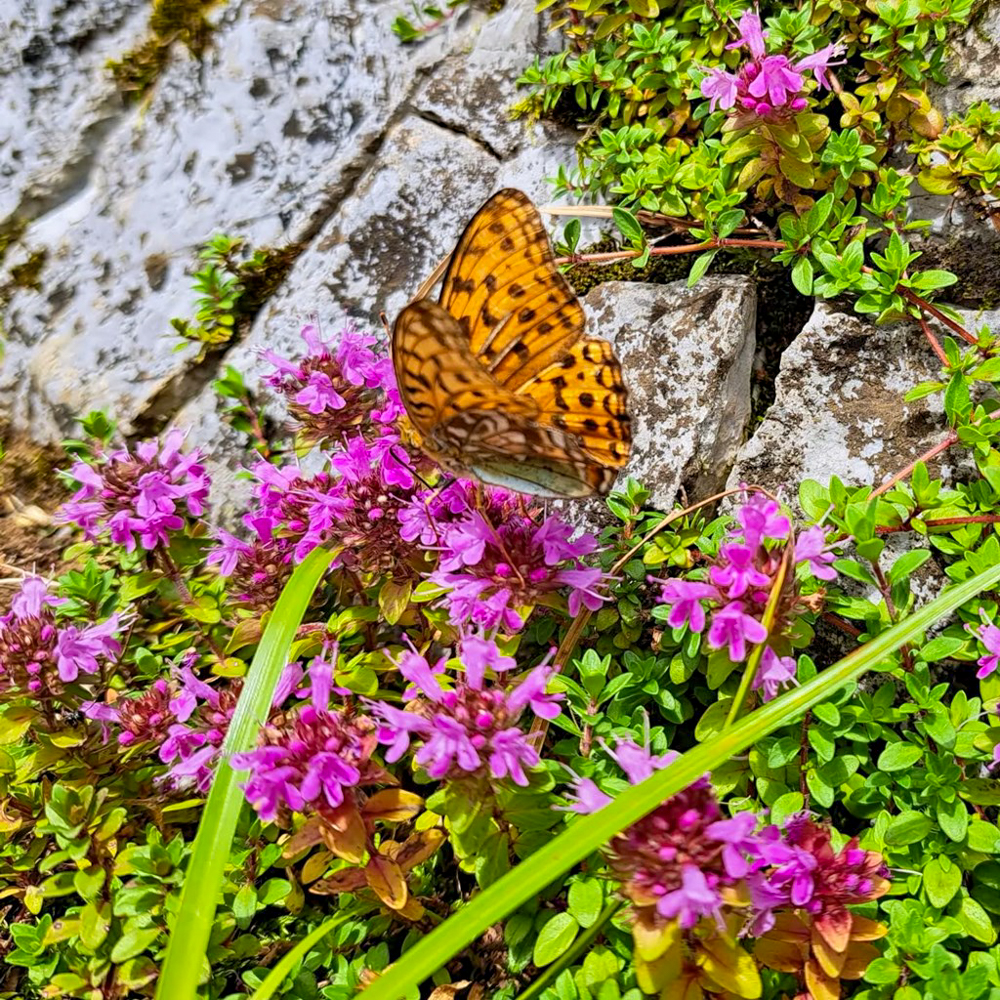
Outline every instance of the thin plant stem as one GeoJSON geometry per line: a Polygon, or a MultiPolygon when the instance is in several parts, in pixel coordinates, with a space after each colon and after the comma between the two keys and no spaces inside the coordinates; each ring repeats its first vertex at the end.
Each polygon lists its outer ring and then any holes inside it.
{"type": "MultiPolygon", "coordinates": [[[[761,239],[725,238],[708,240],[700,243],[662,247],[654,247],[650,249],[650,256],[682,255],[732,247],[748,247],[781,250],[786,249],[785,242],[761,239]]],[[[556,258],[556,265],[569,264],[613,262],[637,257],[641,254],[635,249],[602,253],[578,254],[556,258]]]]}
{"type": "Polygon", "coordinates": [[[973,345],[978,345],[978,340],[963,327],[940,310],[904,286],[899,285],[896,290],[905,298],[920,309],[937,319],[967,342],[973,345]]]}
{"type": "Polygon", "coordinates": [[[587,950],[605,926],[624,904],[622,900],[613,900],[601,912],[594,923],[579,936],[568,950],[561,955],[559,959],[546,968],[530,986],[517,996],[514,1000],[533,1000],[566,968],[587,950]]]}
{"type": "Polygon", "coordinates": [[[928,461],[945,451],[958,441],[957,431],[951,430],[945,439],[933,446],[872,492],[871,497],[877,497],[887,492],[900,481],[910,475],[918,464],[928,461]]]}
{"type": "MultiPolygon", "coordinates": [[[[763,642],[754,647],[748,659],[736,694],[734,698],[722,730],[730,729],[739,716],[755,678],[767,641],[766,637],[763,642]]],[[[794,543],[790,540],[784,550],[761,622],[769,636],[774,623],[782,590],[790,568],[794,543]]]]}
{"type": "Polygon", "coordinates": [[[930,328],[925,318],[921,314],[919,321],[921,328],[932,349],[943,365],[947,366],[948,362],[947,358],[940,344],[930,328]]]}
{"type": "MultiPolygon", "coordinates": [[[[157,554],[167,576],[173,584],[184,603],[193,609],[199,607],[190,591],[178,567],[166,549],[161,547],[157,550],[157,554]]],[[[219,664],[224,664],[226,660],[225,652],[198,618],[193,618],[195,626],[206,643],[211,649],[219,664]]]]}
{"type": "MultiPolygon", "coordinates": [[[[927,528],[941,526],[971,524],[993,524],[1000,523],[1000,515],[970,515],[926,520],[922,522],[927,528]]],[[[904,524],[896,526],[876,526],[876,534],[887,534],[915,530],[910,521],[904,524]]]]}

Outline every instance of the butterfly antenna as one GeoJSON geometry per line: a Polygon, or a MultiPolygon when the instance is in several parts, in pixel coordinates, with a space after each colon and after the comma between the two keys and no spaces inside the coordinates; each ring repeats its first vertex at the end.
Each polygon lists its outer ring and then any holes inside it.
{"type": "Polygon", "coordinates": [[[384,311],[380,311],[379,316],[381,322],[384,328],[387,338],[391,339],[391,331],[388,320],[387,315],[384,311]]]}
{"type": "Polygon", "coordinates": [[[428,489],[434,489],[433,485],[429,483],[423,478],[410,461],[409,456],[405,451],[396,452],[395,448],[397,447],[393,445],[392,452],[397,459],[428,489]]]}

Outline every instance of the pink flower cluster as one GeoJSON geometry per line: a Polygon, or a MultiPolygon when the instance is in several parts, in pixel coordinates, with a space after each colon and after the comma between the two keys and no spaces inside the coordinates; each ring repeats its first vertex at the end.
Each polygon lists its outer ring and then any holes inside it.
{"type": "Polygon", "coordinates": [[[457,653],[464,672],[451,679],[446,673],[444,656],[433,666],[415,650],[401,654],[397,669],[410,684],[406,696],[411,700],[403,710],[382,702],[368,702],[370,710],[379,723],[378,741],[390,746],[385,758],[389,763],[400,759],[415,738],[421,743],[414,757],[433,779],[510,778],[520,786],[529,783],[524,769],[538,765],[539,754],[517,723],[526,708],[540,718],[550,719],[559,714],[559,695],[546,693],[546,685],[555,670],[545,663],[537,665],[518,685],[511,687],[501,682],[500,676],[516,667],[515,659],[501,654],[494,640],[468,634],[460,640],[457,653]]]}
{"type": "Polygon", "coordinates": [[[133,455],[126,446],[99,457],[95,465],[80,461],[72,465],[71,476],[83,485],[70,501],[62,506],[61,515],[64,520],[78,525],[89,540],[108,535],[112,543],[133,551],[137,544],[147,552],[170,543],[170,533],[183,529],[187,517],[197,518],[204,514],[210,483],[197,449],[185,456],[179,451],[185,435],[175,430],[167,433],[161,443],[155,440],[144,441],[137,446],[133,455]]]}
{"type": "MultiPolygon", "coordinates": [[[[761,826],[761,816],[745,811],[725,819],[708,778],[703,777],[612,839],[608,848],[610,864],[626,895],[638,908],[652,907],[659,920],[676,920],[682,928],[689,929],[705,916],[722,924],[723,890],[745,881],[754,907],[746,929],[758,936],[774,925],[774,911],[783,908],[800,908],[815,916],[836,920],[846,905],[878,897],[887,890],[886,869],[880,855],[859,849],[853,840],[839,852],[832,850],[829,831],[817,825],[805,813],[790,819],[785,826],[761,826]]],[[[635,785],[676,759],[675,752],[656,756],[630,740],[619,740],[614,749],[601,744],[635,785]]],[[[592,813],[612,803],[591,779],[576,777],[570,808],[579,813],[592,813]]]]}
{"type": "Polygon", "coordinates": [[[830,45],[794,63],[784,54],[767,54],[765,42],[768,33],[763,31],[759,15],[748,10],[742,16],[739,23],[741,37],[727,48],[734,49],[746,47],[749,51],[749,58],[735,75],[716,67],[709,70],[701,85],[702,94],[710,99],[712,112],[720,107],[725,110],[735,109],[739,113],[748,117],[768,120],[779,119],[804,110],[808,105],[803,74],[812,71],[818,86],[830,86],[826,75],[833,59],[842,51],[840,46],[830,45]]]}
{"type": "Polygon", "coordinates": [[[333,685],[336,650],[314,658],[309,669],[309,688],[296,692],[297,696],[309,695],[310,701],[263,728],[259,746],[252,751],[234,755],[231,762],[235,771],[250,771],[243,788],[248,799],[262,820],[272,821],[283,811],[303,811],[311,807],[331,819],[353,788],[387,779],[385,772],[370,759],[377,745],[376,726],[371,719],[347,709],[330,709],[330,696],[336,689],[333,685]]]}
{"type": "MultiPolygon", "coordinates": [[[[717,558],[708,571],[708,581],[664,580],[659,600],[670,608],[666,621],[673,629],[687,627],[698,634],[707,630],[706,639],[710,649],[726,649],[731,662],[740,663],[748,658],[750,646],[767,642],[770,635],[761,621],[782,556],[782,550],[769,547],[767,542],[789,543],[792,527],[776,501],[755,494],[737,510],[736,523],[720,546],[717,558]],[[706,614],[706,602],[711,610],[710,620],[706,614]]],[[[765,701],[774,697],[782,684],[794,680],[797,665],[791,656],[779,654],[782,634],[796,615],[807,609],[798,592],[795,579],[790,573],[783,585],[769,644],[764,650],[753,687],[762,688],[765,701]]],[[[805,567],[815,578],[829,582],[837,575],[831,564],[835,559],[824,528],[817,525],[800,533],[794,543],[793,564],[805,567]]]]}
{"type": "Polygon", "coordinates": [[[278,468],[264,461],[254,466],[256,508],[243,518],[252,535],[248,541],[221,529],[216,533],[220,544],[208,555],[208,562],[219,566],[221,576],[233,578],[237,601],[262,609],[272,606],[293,566],[318,546],[327,545],[342,549],[332,565],[373,571],[397,570],[416,552],[416,546],[400,543],[399,515],[408,505],[414,478],[400,459],[400,447],[393,436],[385,435],[369,441],[357,433],[330,457],[330,470],[309,475],[294,465],[278,468]]]}
{"type": "Polygon", "coordinates": [[[270,386],[286,397],[290,411],[302,428],[301,437],[304,444],[316,444],[324,440],[339,442],[343,435],[370,421],[380,430],[392,424],[404,412],[396,388],[391,359],[372,350],[377,341],[374,337],[362,335],[350,326],[342,331],[336,343],[324,340],[315,325],[306,325],[300,332],[307,346],[307,356],[297,361],[286,359],[268,349],[261,354],[276,369],[265,379],[270,386]]]}
{"type": "MultiPolygon", "coordinates": [[[[601,569],[584,565],[580,560],[597,549],[596,539],[588,533],[573,539],[574,529],[553,514],[538,525],[526,514],[508,508],[495,525],[482,511],[470,510],[456,520],[436,527],[441,549],[437,569],[429,578],[449,591],[445,598],[454,624],[469,624],[489,630],[502,629],[513,633],[525,625],[520,610],[535,603],[542,596],[564,588],[569,588],[569,614],[576,615],[582,606],[597,611],[605,599],[598,589],[605,581],[601,569]]],[[[404,524],[404,530],[414,531],[412,520],[404,524]]]]}
{"type": "Polygon", "coordinates": [[[98,674],[102,660],[112,659],[121,653],[121,645],[117,637],[121,629],[120,616],[116,613],[102,622],[82,627],[76,624],[59,624],[54,609],[66,602],[50,594],[46,581],[36,577],[25,578],[7,614],[0,618],[0,690],[11,690],[38,696],[61,694],[66,685],[79,681],[83,676],[98,674]]]}

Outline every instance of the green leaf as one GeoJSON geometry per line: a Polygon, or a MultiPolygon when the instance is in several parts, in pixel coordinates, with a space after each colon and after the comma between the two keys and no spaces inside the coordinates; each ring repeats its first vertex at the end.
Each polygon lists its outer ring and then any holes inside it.
{"type": "Polygon", "coordinates": [[[807,296],[812,294],[814,273],[812,262],[808,257],[802,256],[797,259],[792,269],[791,277],[794,286],[800,293],[807,296]]]}
{"type": "Polygon", "coordinates": [[[982,853],[1000,853],[1000,831],[992,822],[976,819],[969,824],[967,835],[967,845],[971,850],[982,853]]]}
{"type": "Polygon", "coordinates": [[[889,745],[883,750],[878,759],[877,764],[878,769],[883,771],[892,772],[904,770],[912,766],[922,758],[924,752],[922,748],[904,741],[900,741],[889,745]]]}
{"type": "Polygon", "coordinates": [[[568,911],[578,922],[584,928],[590,927],[600,914],[603,902],[603,894],[601,883],[595,879],[587,879],[574,882],[570,887],[568,893],[568,911]]]}
{"type": "MultiPolygon", "coordinates": [[[[756,709],[705,744],[693,748],[639,784],[627,788],[616,797],[613,805],[574,821],[568,829],[537,850],[487,890],[473,896],[460,912],[421,937],[407,952],[405,961],[394,964],[362,991],[366,1000],[399,1000],[440,969],[490,927],[539,894],[557,878],[663,802],[779,728],[793,723],[807,710],[868,671],[883,665],[889,655],[926,632],[927,628],[1000,580],[1000,564],[952,587],[808,681],[756,709]]],[[[182,994],[163,994],[171,1000],[193,1000],[193,990],[182,994]]]]}
{"type": "Polygon", "coordinates": [[[574,917],[564,912],[553,915],[542,928],[536,940],[533,952],[533,961],[536,966],[542,967],[553,962],[571,946],[579,930],[579,925],[574,917]]]}
{"type": "Polygon", "coordinates": [[[807,478],[799,485],[799,504],[811,520],[818,521],[827,513],[831,506],[829,492],[818,482],[807,478]]]}
{"type": "Polygon", "coordinates": [[[889,846],[905,846],[920,841],[929,833],[933,826],[932,819],[916,811],[908,810],[892,818],[884,835],[884,843],[889,846]]]}
{"type": "Polygon", "coordinates": [[[864,978],[866,982],[879,985],[885,985],[898,982],[900,974],[900,967],[891,961],[880,957],[872,961],[865,971],[864,978]]]}
{"type": "Polygon", "coordinates": [[[932,859],[925,867],[923,873],[923,885],[929,901],[934,906],[938,908],[944,908],[951,900],[962,884],[962,873],[958,865],[945,856],[932,859]]]}
{"type": "Polygon", "coordinates": [[[804,806],[804,798],[801,792],[789,792],[782,795],[771,805],[770,816],[773,823],[780,824],[790,817],[802,811],[804,806]]]}
{"type": "Polygon", "coordinates": [[[239,814],[246,801],[237,776],[228,763],[232,755],[253,748],[262,720],[266,717],[275,687],[286,664],[296,632],[315,589],[334,555],[318,547],[297,567],[282,592],[253,659],[222,748],[221,758],[203,811],[182,891],[179,909],[170,937],[155,996],[160,1000],[194,1000],[200,980],[202,959],[207,949],[223,877],[239,814]]]}
{"type": "Polygon", "coordinates": [[[965,839],[969,822],[969,815],[965,804],[961,799],[957,798],[949,803],[938,799],[936,811],[936,817],[939,825],[945,834],[952,840],[956,842],[961,842],[965,839]]]}
{"type": "Polygon", "coordinates": [[[988,914],[979,902],[967,896],[962,901],[958,912],[955,917],[969,935],[975,939],[987,945],[991,945],[996,941],[997,933],[988,914]]]}
{"type": "Polygon", "coordinates": [[[627,209],[620,207],[615,207],[612,211],[613,219],[620,231],[630,243],[637,244],[641,243],[644,239],[643,229],[634,215],[627,209]]]}
{"type": "Polygon", "coordinates": [[[322,924],[300,941],[280,959],[248,1000],[270,1000],[289,976],[297,963],[303,959],[321,939],[342,923],[355,915],[349,911],[338,913],[322,924]]]}
{"type": "Polygon", "coordinates": [[[100,905],[94,902],[90,902],[80,912],[79,925],[81,943],[89,950],[96,951],[104,941],[109,931],[111,919],[111,904],[106,902],[100,905]]]}
{"type": "Polygon", "coordinates": [[[965,645],[966,640],[961,638],[937,636],[920,649],[919,656],[927,662],[935,662],[950,656],[965,645]]]}
{"type": "Polygon", "coordinates": [[[112,963],[119,964],[137,956],[144,951],[154,942],[161,932],[161,928],[156,926],[150,927],[139,927],[132,925],[132,920],[126,922],[124,932],[115,944],[111,951],[110,958],[112,963]]]}
{"type": "Polygon", "coordinates": [[[957,789],[959,795],[966,800],[976,805],[991,806],[1000,805],[1000,779],[988,778],[966,778],[958,784],[957,789]]]}
{"type": "Polygon", "coordinates": [[[719,251],[717,250],[711,250],[699,255],[694,262],[688,277],[687,286],[692,287],[703,277],[714,258],[719,251]]]}
{"type": "Polygon", "coordinates": [[[232,905],[232,912],[238,926],[242,929],[246,929],[256,912],[258,904],[257,890],[253,884],[245,884],[237,892],[232,905]]]}

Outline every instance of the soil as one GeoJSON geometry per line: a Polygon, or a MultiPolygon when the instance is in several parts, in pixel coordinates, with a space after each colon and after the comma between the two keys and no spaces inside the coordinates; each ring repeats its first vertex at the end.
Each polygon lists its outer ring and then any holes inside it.
{"type": "Polygon", "coordinates": [[[61,560],[61,550],[66,546],[70,529],[56,524],[55,514],[60,504],[68,499],[69,491],[57,470],[68,467],[69,457],[60,449],[40,446],[18,434],[2,434],[4,453],[0,463],[0,608],[6,609],[24,574],[33,572],[43,576],[53,576],[61,560]]]}

